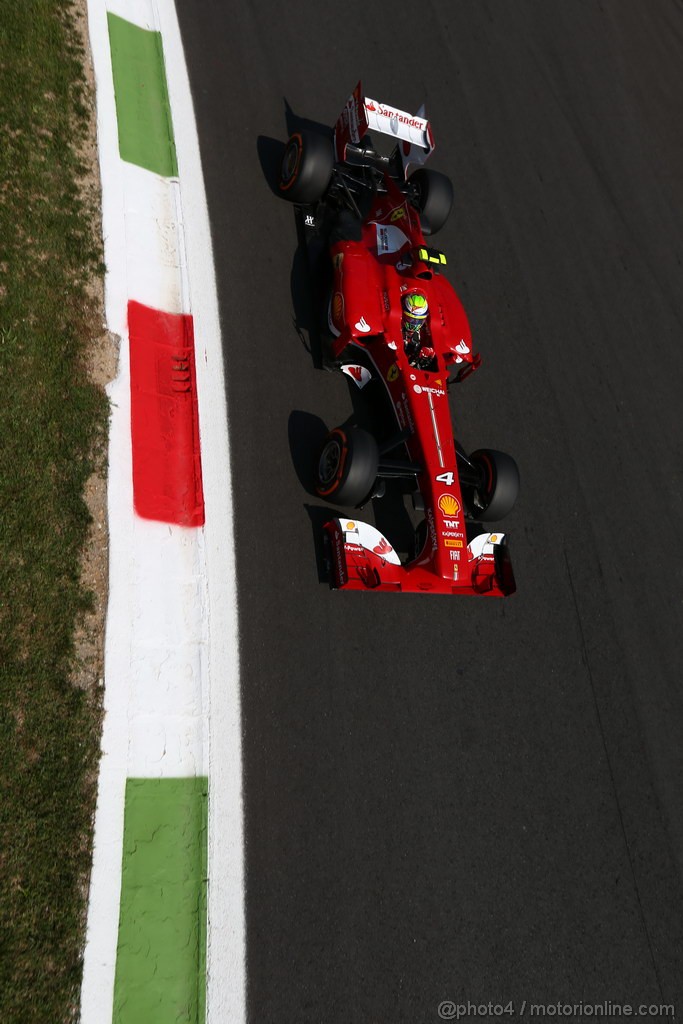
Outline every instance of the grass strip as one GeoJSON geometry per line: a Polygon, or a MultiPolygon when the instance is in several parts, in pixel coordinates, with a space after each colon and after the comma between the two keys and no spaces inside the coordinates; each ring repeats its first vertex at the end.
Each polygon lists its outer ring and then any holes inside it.
{"type": "Polygon", "coordinates": [[[83,497],[84,486],[101,454],[107,415],[106,395],[89,381],[86,356],[91,339],[102,336],[100,313],[89,296],[88,283],[102,273],[97,192],[84,186],[89,170],[83,157],[91,104],[83,74],[84,55],[76,22],[77,6],[67,0],[0,0],[0,379],[3,384],[0,417],[0,1021],[43,1024],[74,1019],[78,1003],[100,726],[100,695],[96,683],[77,685],[74,629],[92,603],[80,580],[80,558],[90,519],[83,497]]]}
{"type": "Polygon", "coordinates": [[[202,777],[188,778],[127,779],[126,789],[121,899],[114,999],[113,1024],[203,1024],[205,1013],[206,881],[207,803],[208,780],[202,777]]]}

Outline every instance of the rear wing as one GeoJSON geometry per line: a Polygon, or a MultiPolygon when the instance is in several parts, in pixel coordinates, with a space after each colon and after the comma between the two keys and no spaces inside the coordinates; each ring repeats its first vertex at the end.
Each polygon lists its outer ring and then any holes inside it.
{"type": "Polygon", "coordinates": [[[431,127],[424,115],[424,106],[414,115],[363,96],[361,81],[359,81],[336,122],[334,130],[334,139],[336,160],[341,163],[346,157],[346,149],[349,144],[358,145],[367,132],[372,130],[395,138],[405,177],[410,167],[424,164],[435,147],[431,127]]]}

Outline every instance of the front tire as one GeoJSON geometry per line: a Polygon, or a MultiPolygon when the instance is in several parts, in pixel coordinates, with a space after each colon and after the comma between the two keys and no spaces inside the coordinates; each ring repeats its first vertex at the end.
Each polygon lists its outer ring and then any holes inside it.
{"type": "Polygon", "coordinates": [[[376,480],[379,462],[379,453],[377,443],[374,437],[366,431],[359,428],[344,429],[340,427],[331,431],[326,437],[321,448],[316,469],[316,492],[320,497],[349,506],[358,506],[369,496],[376,480]]]}
{"type": "Polygon", "coordinates": [[[479,470],[480,482],[474,490],[470,503],[470,511],[475,519],[482,522],[489,522],[501,520],[511,512],[517,500],[520,483],[519,470],[515,461],[510,455],[494,450],[482,449],[474,452],[469,456],[469,461],[479,470]]]}
{"type": "Polygon", "coordinates": [[[333,140],[325,136],[308,130],[300,130],[291,136],[286,146],[281,165],[278,190],[281,197],[295,203],[307,205],[317,202],[323,195],[329,185],[334,166],[333,140]]]}

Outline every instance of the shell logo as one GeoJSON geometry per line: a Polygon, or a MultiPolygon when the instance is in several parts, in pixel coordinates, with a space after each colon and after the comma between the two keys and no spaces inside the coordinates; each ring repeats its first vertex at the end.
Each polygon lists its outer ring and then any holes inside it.
{"type": "Polygon", "coordinates": [[[460,510],[460,504],[454,496],[450,494],[442,494],[438,501],[438,506],[441,512],[446,516],[455,516],[460,510]]]}
{"type": "Polygon", "coordinates": [[[355,522],[351,521],[347,521],[346,526],[347,531],[351,531],[355,530],[355,522]]]}

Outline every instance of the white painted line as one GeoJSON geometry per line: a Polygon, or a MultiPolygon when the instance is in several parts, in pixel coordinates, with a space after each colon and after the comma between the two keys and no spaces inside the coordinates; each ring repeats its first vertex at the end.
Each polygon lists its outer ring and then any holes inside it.
{"type": "Polygon", "coordinates": [[[198,394],[206,520],[204,534],[208,589],[208,670],[210,701],[209,751],[208,947],[207,952],[207,1024],[241,1024],[246,1021],[246,989],[241,725],[238,642],[238,624],[232,491],[221,337],[210,230],[192,99],[174,3],[162,0],[156,6],[165,47],[168,84],[174,123],[190,280],[191,308],[194,318],[198,394]]]}
{"type": "Polygon", "coordinates": [[[130,515],[129,556],[133,567],[127,612],[129,664],[125,682],[129,736],[127,771],[129,777],[182,777],[208,774],[208,694],[206,690],[206,582],[202,531],[146,521],[130,515]]]}
{"type": "MultiPolygon", "coordinates": [[[[130,564],[126,561],[115,565],[117,515],[111,503],[126,502],[132,508],[132,456],[129,430],[127,440],[122,431],[111,431],[109,445],[109,466],[118,466],[119,493],[115,494],[110,483],[108,490],[110,543],[109,597],[105,644],[105,715],[101,745],[96,820],[81,994],[81,1024],[108,1024],[112,1015],[120,898],[125,787],[127,771],[127,710],[114,692],[113,680],[125,679],[130,663],[115,609],[121,609],[130,593],[130,564]],[[128,496],[121,492],[129,481],[128,496]]],[[[117,122],[106,11],[104,0],[88,0],[88,20],[97,91],[97,123],[102,195],[102,225],[107,273],[105,277],[105,316],[108,329],[123,339],[127,320],[127,286],[125,268],[125,236],[123,180],[120,170],[117,122]]],[[[112,417],[129,415],[130,401],[127,368],[127,344],[120,343],[118,376],[107,389],[112,408],[112,417]]]]}
{"type": "MultiPolygon", "coordinates": [[[[128,764],[128,678],[130,670],[130,652],[127,640],[127,617],[125,611],[132,585],[133,567],[127,557],[120,557],[131,517],[125,515],[126,504],[132,510],[132,477],[130,436],[120,426],[130,408],[130,394],[127,374],[128,346],[122,342],[118,378],[107,388],[112,406],[109,445],[109,466],[118,468],[110,473],[108,492],[109,543],[109,596],[105,641],[105,675],[104,714],[93,854],[81,998],[81,1024],[108,1024],[112,1015],[121,880],[125,787],[128,764]]],[[[107,281],[117,292],[120,286],[117,274],[125,278],[124,261],[110,262],[111,254],[105,249],[108,265],[107,281]]]]}
{"type": "Polygon", "coordinates": [[[105,279],[105,310],[107,327],[113,334],[122,335],[126,326],[128,297],[125,276],[120,269],[125,263],[125,231],[123,189],[118,142],[118,130],[105,0],[88,0],[88,21],[97,92],[97,130],[102,192],[102,225],[107,271],[105,279]]]}
{"type": "MultiPolygon", "coordinates": [[[[159,27],[153,0],[107,0],[106,5],[108,11],[144,29],[152,31],[158,31],[159,27]]],[[[172,4],[173,0],[163,0],[163,2],[172,4]]]]}
{"type": "Polygon", "coordinates": [[[127,296],[148,306],[172,313],[190,312],[183,304],[187,299],[187,289],[183,287],[185,275],[184,260],[181,251],[182,226],[179,220],[178,181],[164,178],[138,166],[119,160],[123,180],[124,218],[126,242],[127,296]]]}

